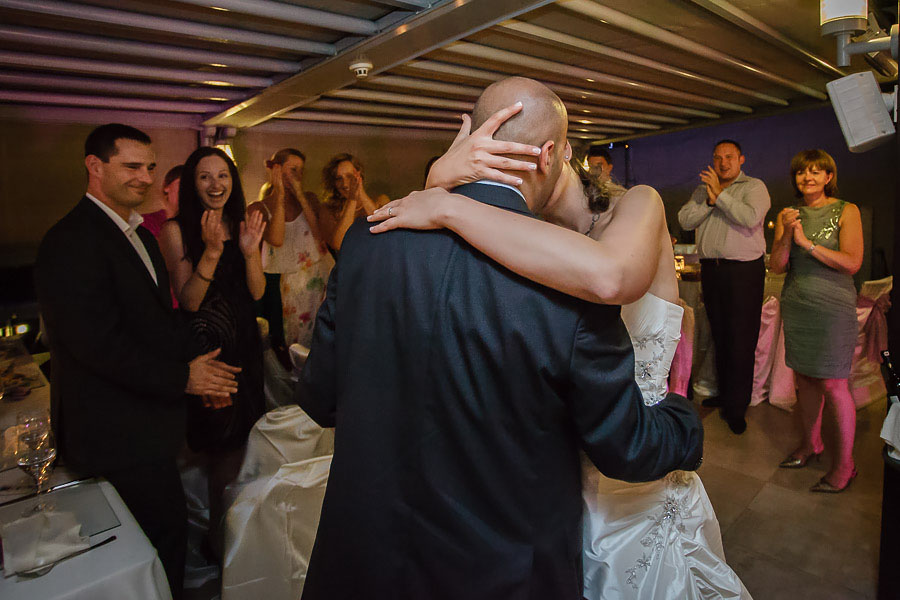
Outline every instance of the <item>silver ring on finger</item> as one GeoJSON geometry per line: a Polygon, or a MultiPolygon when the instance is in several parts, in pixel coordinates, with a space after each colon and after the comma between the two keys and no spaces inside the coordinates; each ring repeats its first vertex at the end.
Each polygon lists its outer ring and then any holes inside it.
{"type": "Polygon", "coordinates": [[[392,217],[392,213],[393,207],[388,207],[388,216],[391,217],[392,217]]]}

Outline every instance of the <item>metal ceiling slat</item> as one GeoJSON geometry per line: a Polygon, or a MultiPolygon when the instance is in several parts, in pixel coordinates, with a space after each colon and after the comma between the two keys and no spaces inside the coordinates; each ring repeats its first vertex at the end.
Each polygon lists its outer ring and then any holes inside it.
{"type": "Polygon", "coordinates": [[[65,94],[39,92],[41,93],[0,90],[0,101],[35,104],[46,104],[88,107],[96,107],[164,112],[206,113],[220,110],[221,106],[217,104],[177,101],[128,98],[117,98],[100,96],[65,94]]]}
{"type": "MultiPolygon", "coordinates": [[[[687,123],[683,120],[669,121],[669,117],[655,113],[661,111],[687,116],[707,118],[719,118],[718,114],[701,110],[615,95],[611,94],[543,81],[550,89],[559,94],[586,100],[593,99],[612,102],[617,105],[624,105],[647,110],[652,112],[642,113],[632,112],[627,116],[638,117],[665,122],[674,122],[687,123]]],[[[463,77],[489,83],[508,77],[510,74],[429,60],[413,60],[402,66],[431,74],[443,74],[463,77]]]]}
{"type": "Polygon", "coordinates": [[[566,9],[599,21],[602,21],[640,36],[671,46],[700,57],[720,63],[820,100],[824,100],[828,97],[822,92],[790,80],[744,61],[651,24],[605,6],[591,0],[562,0],[557,5],[566,9]]]}
{"type": "Polygon", "coordinates": [[[301,67],[300,63],[270,58],[209,51],[145,42],[97,37],[59,31],[0,25],[0,38],[12,42],[45,46],[74,50],[103,52],[110,55],[130,56],[201,64],[220,67],[226,67],[278,73],[297,73],[301,67]]]}
{"type": "Polygon", "coordinates": [[[483,88],[458,84],[441,82],[432,80],[413,78],[391,75],[380,75],[366,80],[366,84],[381,86],[397,87],[405,89],[447,94],[461,95],[476,98],[481,94],[483,88]]]}
{"type": "Polygon", "coordinates": [[[783,34],[730,3],[723,0],[691,0],[691,1],[728,21],[768,42],[781,47],[800,57],[811,66],[833,77],[840,77],[847,76],[846,72],[804,48],[783,34]]]}
{"type": "Polygon", "coordinates": [[[128,12],[87,5],[69,3],[52,0],[0,0],[0,7],[33,13],[50,15],[85,21],[111,24],[157,32],[162,31],[168,33],[213,40],[224,43],[233,42],[265,47],[271,47],[303,53],[329,56],[336,54],[336,47],[331,44],[277,35],[155,16],[140,13],[128,12]]]}
{"type": "Polygon", "coordinates": [[[126,95],[178,97],[212,101],[234,101],[246,97],[246,92],[221,88],[181,86],[156,83],[144,83],[132,81],[118,81],[105,79],[36,73],[0,72],[0,84],[11,85],[42,89],[64,89],[97,93],[109,93],[126,95]]]}
{"type": "Polygon", "coordinates": [[[586,114],[595,114],[599,116],[632,118],[645,120],[655,124],[687,124],[689,120],[662,115],[655,115],[644,112],[632,111],[601,106],[567,101],[565,103],[571,114],[575,112],[586,114]]]}
{"type": "MultiPolygon", "coordinates": [[[[476,98],[481,94],[484,88],[414,78],[395,76],[379,76],[366,83],[413,90],[441,94],[451,94],[464,95],[476,98]]],[[[660,129],[660,125],[621,120],[590,117],[591,123],[595,124],[653,130],[660,129]]],[[[588,117],[569,115],[573,119],[579,118],[583,119],[588,117]]],[[[451,113],[457,118],[459,114],[451,113]]]]}
{"type": "Polygon", "coordinates": [[[215,6],[219,10],[224,9],[238,13],[269,18],[301,25],[308,25],[331,30],[361,35],[371,35],[377,32],[377,27],[374,22],[364,19],[285,3],[266,0],[176,0],[181,3],[205,7],[215,6]]]}
{"type": "Polygon", "coordinates": [[[679,105],[668,104],[613,94],[550,82],[544,82],[551,90],[564,97],[572,97],[584,100],[603,100],[635,107],[647,108],[649,110],[666,112],[686,116],[710,119],[718,119],[721,115],[712,112],[679,105]]]}
{"type": "Polygon", "coordinates": [[[788,106],[788,101],[749,88],[722,81],[654,60],[649,59],[574,36],[521,21],[511,21],[497,25],[495,29],[515,35],[554,43],[564,48],[571,49],[611,58],[627,63],[641,66],[652,70],[743,95],[775,105],[788,106]]]}
{"type": "Polygon", "coordinates": [[[395,104],[430,107],[469,112],[473,109],[475,103],[447,99],[396,93],[359,89],[343,89],[330,92],[326,96],[354,100],[383,102],[395,104]]]}
{"type": "Polygon", "coordinates": [[[458,42],[441,49],[443,51],[471,58],[485,59],[514,66],[518,69],[525,68],[586,81],[590,83],[599,83],[631,91],[639,90],[645,93],[674,100],[740,112],[749,113],[754,112],[751,107],[665,87],[659,85],[641,82],[557,62],[469,42],[458,42]]]}
{"type": "Polygon", "coordinates": [[[212,73],[195,70],[164,68],[133,64],[116,63],[96,60],[0,51],[0,64],[9,66],[48,69],[69,72],[77,72],[104,75],[116,75],[129,78],[168,81],[176,81],[226,87],[231,86],[239,87],[264,88],[274,83],[270,78],[220,73],[212,73]]]}
{"type": "Polygon", "coordinates": [[[381,125],[414,128],[426,128],[453,131],[458,130],[458,125],[450,123],[421,120],[408,120],[366,115],[355,115],[336,113],[328,113],[305,110],[303,111],[293,111],[279,116],[278,118],[309,121],[362,124],[371,125],[381,125]]]}
{"type": "Polygon", "coordinates": [[[415,108],[389,104],[365,103],[344,100],[322,99],[306,106],[312,109],[317,109],[342,112],[378,114],[384,114],[417,117],[432,119],[443,119],[460,123],[460,111],[455,111],[421,108],[415,108]]]}

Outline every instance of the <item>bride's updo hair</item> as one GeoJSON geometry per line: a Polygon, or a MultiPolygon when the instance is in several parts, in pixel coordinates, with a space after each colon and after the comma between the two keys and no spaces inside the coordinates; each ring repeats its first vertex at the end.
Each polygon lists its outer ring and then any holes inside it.
{"type": "Polygon", "coordinates": [[[585,169],[582,163],[573,158],[571,162],[571,165],[578,176],[583,186],[589,209],[592,213],[601,213],[606,211],[609,207],[611,198],[617,193],[616,187],[609,178],[603,178],[585,169]]]}

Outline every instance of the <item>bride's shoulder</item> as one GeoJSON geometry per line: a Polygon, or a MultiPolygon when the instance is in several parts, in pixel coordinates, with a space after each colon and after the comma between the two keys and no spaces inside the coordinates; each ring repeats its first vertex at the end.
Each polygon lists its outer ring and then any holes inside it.
{"type": "Polygon", "coordinates": [[[616,213],[624,213],[639,214],[648,211],[652,211],[664,214],[664,207],[662,199],[658,192],[651,186],[640,184],[629,189],[615,201],[614,209],[616,213]]]}

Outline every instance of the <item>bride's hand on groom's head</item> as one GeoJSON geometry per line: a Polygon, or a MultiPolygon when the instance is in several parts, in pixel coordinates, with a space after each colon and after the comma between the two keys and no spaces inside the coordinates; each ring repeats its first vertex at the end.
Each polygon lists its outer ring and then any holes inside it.
{"type": "Polygon", "coordinates": [[[521,178],[505,173],[499,169],[518,171],[534,171],[537,163],[513,159],[504,155],[517,155],[538,156],[542,150],[538,147],[512,142],[494,140],[493,136],[504,122],[522,110],[522,103],[517,103],[496,112],[475,131],[471,133],[471,118],[467,115],[462,115],[462,127],[448,151],[432,165],[428,175],[426,188],[440,187],[448,190],[465,183],[486,179],[517,186],[522,183],[521,178]]]}
{"type": "Polygon", "coordinates": [[[373,233],[380,233],[400,228],[423,230],[438,229],[447,226],[448,213],[455,199],[459,197],[439,187],[419,191],[415,191],[403,198],[389,202],[366,218],[370,222],[378,222],[369,229],[373,233]]]}

